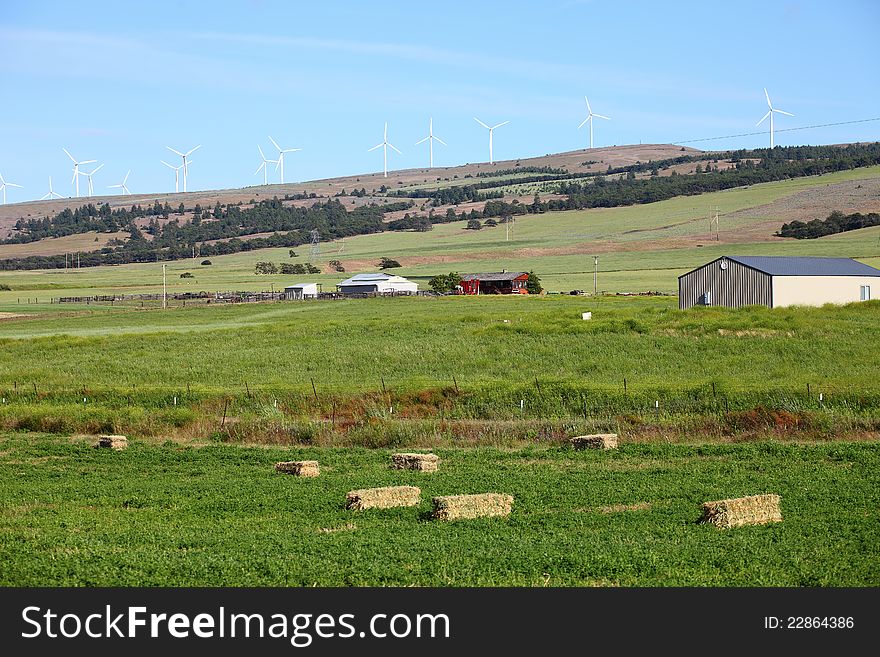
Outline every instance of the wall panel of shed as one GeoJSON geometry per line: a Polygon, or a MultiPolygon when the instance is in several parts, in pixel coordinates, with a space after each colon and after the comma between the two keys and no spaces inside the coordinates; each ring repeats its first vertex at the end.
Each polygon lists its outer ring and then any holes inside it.
{"type": "Polygon", "coordinates": [[[727,268],[721,269],[720,261],[716,260],[679,278],[679,308],[684,309],[701,304],[707,292],[710,296],[709,306],[739,307],[750,305],[758,305],[773,306],[773,301],[771,276],[730,260],[725,260],[727,268]]]}

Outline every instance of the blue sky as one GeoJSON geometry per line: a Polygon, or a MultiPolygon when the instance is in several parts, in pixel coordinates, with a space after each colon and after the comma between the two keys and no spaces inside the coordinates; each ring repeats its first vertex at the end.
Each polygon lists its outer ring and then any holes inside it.
{"type": "MultiPolygon", "coordinates": [[[[433,116],[435,132],[449,147],[435,146],[435,166],[488,160],[486,134],[472,116],[491,124],[511,121],[495,133],[495,159],[526,157],[587,147],[588,132],[575,129],[585,116],[583,96],[588,95],[595,111],[613,119],[596,123],[595,145],[672,142],[752,132],[767,108],[762,89],[767,86],[775,106],[797,115],[778,118],[777,129],[880,117],[880,61],[876,49],[880,4],[872,0],[827,2],[604,2],[565,0],[539,2],[280,2],[255,0],[231,2],[50,2],[5,0],[0,16],[3,103],[0,107],[0,175],[25,187],[8,190],[9,202],[37,199],[47,192],[47,176],[61,195],[72,196],[71,164],[60,148],[106,165],[94,177],[96,194],[104,194],[131,169],[128,186],[134,194],[173,191],[173,173],[159,163],[176,158],[164,146],[187,150],[201,143],[190,170],[189,189],[229,188],[260,184],[258,143],[271,158],[270,134],[284,147],[304,149],[286,156],[285,179],[289,182],[382,170],[382,151],[366,152],[382,139],[383,122],[389,121],[389,140],[404,154],[389,153],[389,169],[427,166],[427,145],[415,146],[433,116]]],[[[879,139],[880,121],[776,134],[777,145],[820,144],[879,139]]],[[[768,145],[767,134],[688,144],[699,148],[748,148],[768,145]]]]}

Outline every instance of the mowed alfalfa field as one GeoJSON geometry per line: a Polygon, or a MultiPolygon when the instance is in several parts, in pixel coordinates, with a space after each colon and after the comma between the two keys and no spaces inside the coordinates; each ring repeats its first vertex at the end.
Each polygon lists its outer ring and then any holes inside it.
{"type": "MultiPolygon", "coordinates": [[[[0,298],[0,585],[59,585],[816,586],[874,586],[880,583],[878,467],[880,301],[814,309],[678,309],[674,296],[407,298],[150,308],[48,303],[49,297],[161,291],[161,264],[144,264],[57,272],[2,272],[0,298]],[[699,523],[701,502],[762,493],[781,494],[784,522],[722,531],[699,523]],[[499,491],[515,497],[510,517],[444,523],[428,519],[431,496],[499,491]],[[343,508],[346,490],[385,485],[420,485],[423,503],[413,508],[355,512],[343,508]],[[437,473],[399,472],[389,468],[391,452],[431,448],[443,459],[437,473]],[[620,433],[621,448],[611,452],[575,452],[566,447],[566,437],[596,431],[620,433]],[[273,472],[275,461],[318,459],[322,476],[306,480],[273,472]],[[126,433],[132,445],[121,453],[92,448],[97,433],[126,433]]],[[[374,271],[381,256],[401,260],[400,273],[424,284],[433,273],[533,269],[549,291],[593,290],[592,254],[600,255],[600,292],[675,291],[677,275],[724,253],[847,256],[880,265],[880,230],[873,228],[805,242],[771,237],[784,213],[778,204],[825,185],[856,185],[880,176],[876,168],[623,208],[519,217],[508,243],[502,227],[467,232],[460,223],[436,226],[430,233],[384,233],[322,245],[319,264],[339,258],[348,272],[305,277],[255,276],[256,261],[305,262],[309,247],[271,250],[168,264],[169,291],[264,290],[311,279],[329,288],[351,272],[374,271]],[[717,205],[722,216],[720,244],[711,241],[705,216],[717,205]]]]}
{"type": "Polygon", "coordinates": [[[704,446],[626,445],[615,452],[575,452],[559,448],[439,450],[440,470],[434,473],[393,471],[388,450],[265,448],[220,445],[199,447],[135,442],[125,451],[95,450],[87,438],[5,433],[0,442],[0,585],[125,586],[363,586],[873,586],[880,582],[880,477],[880,451],[872,444],[783,445],[772,443],[704,446]],[[699,523],[701,502],[764,492],[780,493],[783,522],[725,530],[699,523]],[[515,497],[509,517],[444,522],[428,519],[432,495],[501,491],[515,497]],[[382,485],[420,486],[422,502],[418,507],[357,511],[344,509],[346,491],[382,485]],[[318,459],[323,472],[309,480],[273,472],[273,462],[299,458],[318,459]]]}

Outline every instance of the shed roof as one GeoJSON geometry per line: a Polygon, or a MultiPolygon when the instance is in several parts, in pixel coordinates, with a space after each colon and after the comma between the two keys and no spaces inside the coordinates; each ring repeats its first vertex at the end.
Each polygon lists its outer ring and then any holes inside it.
{"type": "Polygon", "coordinates": [[[317,283],[297,283],[299,284],[290,285],[285,287],[285,290],[294,289],[301,289],[314,286],[317,286],[317,283]]]}
{"type": "Polygon", "coordinates": [[[392,275],[381,273],[360,273],[338,283],[337,286],[346,286],[373,285],[384,282],[401,283],[409,283],[410,281],[400,276],[392,275]]]}
{"type": "Polygon", "coordinates": [[[528,276],[528,272],[495,272],[493,273],[483,273],[465,274],[461,275],[461,279],[467,281],[473,280],[488,281],[511,281],[519,278],[523,276],[528,276]]]}
{"type": "MultiPolygon", "coordinates": [[[[861,276],[880,277],[880,270],[850,258],[804,257],[780,256],[731,256],[727,255],[717,259],[711,262],[717,262],[723,259],[727,259],[772,276],[861,276]]],[[[707,265],[703,265],[692,271],[700,270],[707,265]]]]}
{"type": "Polygon", "coordinates": [[[880,270],[849,258],[772,256],[724,256],[728,259],[773,276],[880,276],[880,270]]]}

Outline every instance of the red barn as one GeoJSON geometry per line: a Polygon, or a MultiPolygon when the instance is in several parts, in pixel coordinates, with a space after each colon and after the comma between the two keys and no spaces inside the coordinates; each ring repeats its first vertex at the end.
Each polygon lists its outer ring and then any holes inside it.
{"type": "Polygon", "coordinates": [[[460,284],[464,294],[472,295],[483,294],[528,294],[526,287],[528,276],[528,272],[504,272],[464,274],[460,284]]]}

